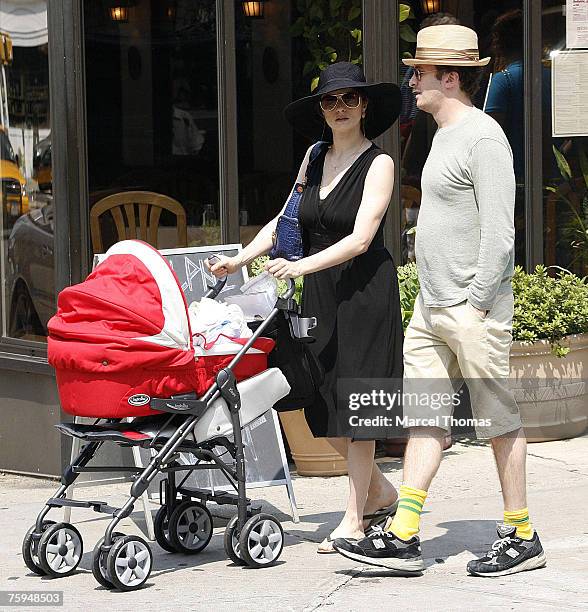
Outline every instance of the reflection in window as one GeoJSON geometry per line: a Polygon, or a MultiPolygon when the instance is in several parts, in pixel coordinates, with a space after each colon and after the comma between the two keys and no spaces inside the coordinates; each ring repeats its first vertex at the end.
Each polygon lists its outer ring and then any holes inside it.
{"type": "Polygon", "coordinates": [[[2,24],[0,92],[0,177],[2,184],[2,198],[0,266],[0,276],[2,283],[2,306],[1,311],[2,335],[18,338],[45,341],[47,320],[54,314],[55,302],[53,241],[53,209],[51,187],[51,138],[49,116],[47,13],[46,2],[40,1],[23,4],[15,0],[5,0],[0,7],[0,20],[2,24]]]}
{"type": "MultiPolygon", "coordinates": [[[[554,138],[551,132],[551,122],[549,122],[549,130],[545,130],[542,139],[543,157],[544,213],[544,238],[545,264],[560,266],[582,277],[588,275],[588,137],[576,137],[554,138]]],[[[542,0],[542,39],[544,72],[550,73],[553,54],[565,50],[566,40],[566,19],[562,11],[562,3],[551,0],[542,0]]]]}
{"type": "MultiPolygon", "coordinates": [[[[153,202],[165,196],[178,202],[187,216],[187,245],[216,244],[220,242],[216,44],[216,6],[214,0],[185,0],[154,2],[150,0],[137,0],[129,4],[125,20],[114,20],[104,3],[87,0],[84,5],[88,165],[91,210],[103,205],[107,197],[129,191],[148,192],[153,202]]],[[[186,246],[178,242],[177,217],[173,212],[164,210],[157,221],[156,246],[160,248],[186,246]]],[[[111,213],[101,214],[99,227],[104,249],[121,238],[111,213]]],[[[126,217],[128,209],[120,208],[128,237],[134,237],[132,226],[137,225],[136,236],[154,242],[141,232],[139,207],[148,205],[136,203],[134,218],[126,217]]],[[[148,206],[148,219],[153,210],[148,206]]]]}

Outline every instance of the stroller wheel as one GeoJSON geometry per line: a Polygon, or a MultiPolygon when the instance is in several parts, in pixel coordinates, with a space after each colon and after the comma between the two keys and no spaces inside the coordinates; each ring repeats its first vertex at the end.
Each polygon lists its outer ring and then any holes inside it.
{"type": "Polygon", "coordinates": [[[147,580],[151,572],[153,561],[153,557],[148,543],[138,536],[124,536],[114,543],[107,557],[106,566],[110,581],[115,588],[122,591],[131,591],[140,588],[147,580]]]}
{"type": "Polygon", "coordinates": [[[81,559],[83,552],[83,544],[81,536],[78,530],[72,525],[68,523],[57,523],[48,527],[44,532],[38,544],[38,557],[40,565],[47,575],[58,577],[66,576],[72,574],[77,567],[81,559]]]}
{"type": "MultiPolygon", "coordinates": [[[[108,589],[113,588],[113,585],[109,578],[106,564],[107,560],[107,553],[101,550],[104,540],[103,536],[97,543],[93,551],[92,558],[92,573],[99,584],[108,589]]],[[[112,534],[113,543],[118,539],[125,536],[124,534],[117,532],[112,534]]]]}
{"type": "Polygon", "coordinates": [[[162,506],[157,512],[154,521],[154,529],[156,541],[165,550],[171,553],[178,552],[171,542],[169,534],[169,523],[167,511],[167,506],[162,506]]]}
{"type": "MultiPolygon", "coordinates": [[[[35,530],[36,525],[33,525],[27,532],[23,540],[22,549],[22,553],[24,561],[28,569],[38,575],[46,575],[46,573],[40,564],[38,557],[34,552],[34,542],[32,536],[35,530]]],[[[48,520],[43,522],[42,529],[44,531],[56,522],[48,520]]]]}
{"type": "Polygon", "coordinates": [[[198,502],[191,501],[187,501],[178,505],[171,514],[169,521],[169,532],[170,542],[176,551],[188,554],[195,554],[200,552],[209,544],[213,531],[213,521],[212,516],[206,506],[198,502]]]}
{"type": "Polygon", "coordinates": [[[239,535],[237,531],[237,525],[238,517],[234,516],[227,525],[224,534],[224,550],[231,561],[237,565],[245,565],[246,563],[240,555],[239,544],[239,535]]]}
{"type": "Polygon", "coordinates": [[[239,536],[239,550],[245,562],[251,567],[261,567],[272,565],[279,557],[282,551],[284,542],[284,537],[283,530],[279,521],[269,514],[257,514],[250,518],[245,524],[239,536]]]}

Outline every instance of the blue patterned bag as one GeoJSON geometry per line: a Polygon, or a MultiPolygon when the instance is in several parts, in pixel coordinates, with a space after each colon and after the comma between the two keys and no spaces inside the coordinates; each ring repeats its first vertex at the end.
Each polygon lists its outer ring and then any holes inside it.
{"type": "MultiPolygon", "coordinates": [[[[305,188],[305,183],[296,183],[293,189],[283,214],[279,217],[273,235],[273,246],[269,254],[270,259],[283,258],[289,261],[297,261],[303,257],[303,248],[301,227],[298,218],[299,205],[305,188]]],[[[313,162],[327,143],[322,141],[315,144],[309,156],[309,165],[313,162]]]]}

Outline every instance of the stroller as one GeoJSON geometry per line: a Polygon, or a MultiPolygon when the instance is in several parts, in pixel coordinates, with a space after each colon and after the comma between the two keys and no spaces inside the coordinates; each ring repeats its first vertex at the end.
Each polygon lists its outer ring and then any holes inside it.
{"type": "MultiPolygon", "coordinates": [[[[152,570],[153,557],[149,543],[141,537],[116,532],[117,523],[132,513],[134,505],[156,476],[160,476],[160,507],[154,521],[156,540],[165,551],[193,554],[203,551],[213,535],[213,521],[207,503],[236,505],[237,512],[224,531],[224,549],[234,564],[261,567],[275,563],[283,549],[283,530],[277,518],[261,512],[246,496],[246,478],[242,427],[258,418],[291,390],[280,369],[267,367],[267,355],[274,343],[261,335],[275,316],[286,316],[292,337],[303,342],[313,341],[307,332],[317,324],[315,318],[300,318],[292,280],[270,314],[233,356],[195,358],[186,301],[175,273],[160,253],[145,243],[129,239],[111,246],[102,262],[83,283],[64,290],[59,297],[58,312],[49,323],[49,362],[54,365],[62,409],[72,415],[95,418],[94,423],[62,423],[56,427],[64,434],[81,439],[86,444],[63,473],[60,487],[46,503],[24,538],[22,549],[25,565],[36,574],[57,577],[73,574],[83,555],[82,535],[72,524],[45,520],[50,509],[66,507],[90,508],[113,517],[92,553],[92,572],[97,581],[106,588],[130,591],[144,586],[152,570]],[[67,498],[67,491],[81,472],[133,472],[130,498],[118,509],[102,501],[83,501],[67,498]],[[144,469],[135,467],[87,466],[105,442],[151,450],[151,461],[144,469]],[[190,488],[185,483],[195,470],[221,470],[235,492],[190,488]],[[180,453],[191,458],[188,464],[180,462],[180,453]],[[177,484],[175,473],[186,473],[177,484]]],[[[205,297],[216,298],[227,280],[221,278],[205,297]]]]}

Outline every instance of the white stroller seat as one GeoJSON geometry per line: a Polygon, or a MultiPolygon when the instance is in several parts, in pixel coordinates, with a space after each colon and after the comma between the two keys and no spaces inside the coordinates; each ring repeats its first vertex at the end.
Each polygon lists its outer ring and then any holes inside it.
{"type": "MultiPolygon", "coordinates": [[[[277,368],[269,368],[261,373],[240,382],[237,386],[241,399],[240,417],[242,426],[247,425],[263,414],[290,392],[290,387],[283,373],[277,368]]],[[[198,444],[215,437],[227,436],[232,438],[232,427],[229,409],[224,399],[218,398],[209,408],[198,421],[194,427],[194,436],[198,444]]]]}

